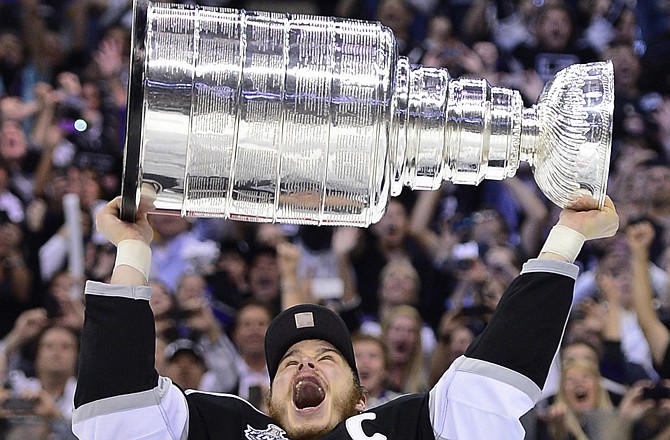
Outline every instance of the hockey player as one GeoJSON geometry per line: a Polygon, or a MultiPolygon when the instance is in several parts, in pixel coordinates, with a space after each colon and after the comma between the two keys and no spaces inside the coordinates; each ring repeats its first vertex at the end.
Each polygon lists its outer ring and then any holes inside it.
{"type": "Polygon", "coordinates": [[[82,336],[80,370],[73,417],[73,430],[80,439],[166,439],[299,440],[334,439],[367,440],[406,439],[429,440],[522,439],[525,433],[518,418],[532,408],[539,397],[552,360],[558,348],[571,305],[573,288],[578,269],[573,263],[584,241],[613,235],[618,227],[618,216],[609,197],[600,211],[594,198],[583,196],[564,209],[538,257],[528,261],[504,294],[487,328],[470,346],[464,356],[456,360],[429,393],[405,395],[370,410],[365,410],[365,398],[359,384],[350,335],[341,319],[328,309],[315,305],[300,305],[287,309],[274,319],[266,334],[265,349],[270,378],[269,415],[260,412],[238,396],[181,390],[154,370],[154,322],[148,302],[151,292],[147,286],[152,232],[144,206],[140,206],[134,224],[118,220],[120,198],[111,201],[97,216],[97,227],[117,248],[117,262],[109,284],[88,281],[86,288],[86,318],[82,336]]]}

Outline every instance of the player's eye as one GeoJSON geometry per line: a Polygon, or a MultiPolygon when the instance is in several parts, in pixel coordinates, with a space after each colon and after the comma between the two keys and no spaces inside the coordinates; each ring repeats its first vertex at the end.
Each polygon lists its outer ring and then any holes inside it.
{"type": "Polygon", "coordinates": [[[335,360],[333,356],[329,355],[325,355],[320,358],[321,361],[325,360],[328,361],[333,361],[335,360]]]}

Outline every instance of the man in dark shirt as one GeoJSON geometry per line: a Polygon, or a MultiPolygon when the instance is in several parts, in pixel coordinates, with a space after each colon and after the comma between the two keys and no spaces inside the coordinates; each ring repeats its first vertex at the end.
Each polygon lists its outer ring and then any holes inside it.
{"type": "Polygon", "coordinates": [[[458,358],[428,393],[405,395],[383,405],[365,411],[366,398],[361,389],[350,336],[343,321],[328,308],[306,303],[287,309],[274,319],[266,332],[265,349],[270,380],[269,415],[260,412],[238,396],[181,390],[154,371],[154,325],[148,301],[152,291],[147,287],[152,230],[147,220],[146,207],[140,207],[134,224],[119,220],[120,197],[111,202],[97,214],[97,227],[117,248],[117,260],[110,284],[88,282],[86,291],[87,303],[73,425],[74,432],[80,439],[233,439],[262,440],[371,439],[490,439],[497,434],[509,439],[522,439],[525,433],[518,419],[538,401],[552,360],[559,345],[571,305],[577,267],[572,263],[585,240],[614,235],[619,220],[609,197],[601,211],[595,199],[584,196],[563,211],[537,259],[530,260],[509,287],[485,331],[471,344],[464,356],[458,358]]]}

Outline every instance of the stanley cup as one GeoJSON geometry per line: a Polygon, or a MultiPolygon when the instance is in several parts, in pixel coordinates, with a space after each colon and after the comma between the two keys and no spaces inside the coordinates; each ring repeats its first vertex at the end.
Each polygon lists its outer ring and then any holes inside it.
{"type": "Polygon", "coordinates": [[[218,217],[257,222],[367,226],[382,217],[390,197],[399,194],[403,187],[434,191],[444,182],[477,185],[484,179],[503,179],[515,175],[521,161],[529,162],[540,190],[553,202],[561,207],[584,191],[604,203],[609,164],[613,103],[613,70],[610,62],[574,65],[561,71],[545,88],[537,104],[525,109],[519,91],[491,86],[485,79],[451,78],[446,69],[410,65],[406,58],[398,55],[396,42],[391,30],[378,23],[344,19],[189,6],[135,0],[133,39],[122,196],[122,219],[133,220],[139,201],[141,187],[149,184],[156,191],[155,212],[192,217],[218,217]]]}

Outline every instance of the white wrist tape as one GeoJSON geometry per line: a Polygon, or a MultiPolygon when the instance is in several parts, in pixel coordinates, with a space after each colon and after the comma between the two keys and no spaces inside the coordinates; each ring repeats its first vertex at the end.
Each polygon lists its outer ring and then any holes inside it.
{"type": "Polygon", "coordinates": [[[564,257],[568,262],[574,262],[576,258],[581,250],[582,246],[586,239],[584,235],[568,227],[560,225],[556,225],[551,230],[540,253],[547,252],[556,254],[564,257]]]}
{"type": "Polygon", "coordinates": [[[121,241],[117,246],[117,253],[114,268],[123,265],[129,266],[139,271],[148,282],[148,276],[151,264],[151,249],[147,244],[140,240],[127,239],[121,241]]]}

